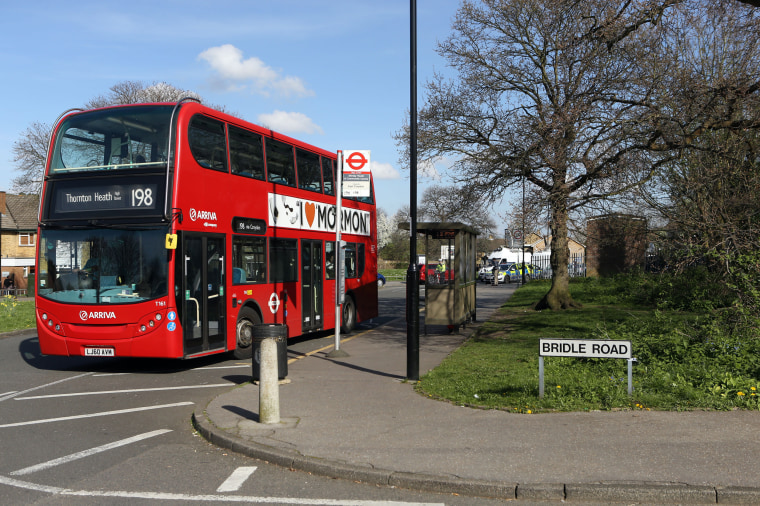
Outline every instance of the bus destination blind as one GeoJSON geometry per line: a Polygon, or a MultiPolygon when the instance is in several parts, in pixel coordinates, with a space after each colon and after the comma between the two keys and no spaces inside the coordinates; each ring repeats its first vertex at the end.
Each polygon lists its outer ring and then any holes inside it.
{"type": "Polygon", "coordinates": [[[54,213],[59,214],[102,211],[154,210],[159,202],[158,184],[153,183],[140,182],[132,183],[96,185],[88,184],[73,185],[69,184],[56,184],[54,192],[54,213]]]}

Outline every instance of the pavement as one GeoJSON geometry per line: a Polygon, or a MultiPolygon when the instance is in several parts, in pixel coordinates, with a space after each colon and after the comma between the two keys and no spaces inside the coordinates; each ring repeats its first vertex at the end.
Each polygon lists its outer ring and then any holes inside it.
{"type": "MultiPolygon", "coordinates": [[[[379,485],[476,497],[489,497],[533,503],[541,502],[681,504],[760,504],[760,413],[747,411],[718,412],[698,411],[684,412],[636,411],[522,414],[460,406],[415,393],[413,384],[406,381],[406,322],[403,314],[389,323],[343,336],[340,348],[350,356],[343,358],[329,358],[332,346],[307,356],[289,352],[288,382],[279,386],[280,424],[259,424],[259,385],[248,382],[223,393],[195,411],[192,422],[199,433],[215,445],[270,463],[319,475],[379,485]]],[[[435,367],[481,325],[477,321],[456,334],[449,334],[444,327],[420,328],[420,375],[435,367]]],[[[480,322],[489,318],[498,305],[479,306],[477,312],[480,322]]]]}

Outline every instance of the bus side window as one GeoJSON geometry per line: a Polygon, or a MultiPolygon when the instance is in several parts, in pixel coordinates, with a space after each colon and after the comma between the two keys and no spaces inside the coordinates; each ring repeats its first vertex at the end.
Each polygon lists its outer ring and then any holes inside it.
{"type": "Polygon", "coordinates": [[[296,180],[293,148],[291,145],[271,139],[267,139],[265,144],[266,162],[268,177],[268,181],[289,186],[296,187],[296,180]]]}
{"type": "Polygon", "coordinates": [[[326,266],[325,270],[326,275],[326,279],[336,279],[335,266],[335,241],[325,241],[325,262],[326,266]]]}
{"type": "Polygon", "coordinates": [[[265,180],[263,152],[263,141],[261,136],[255,133],[233,126],[229,126],[230,160],[232,173],[261,180],[265,180]]]}
{"type": "Polygon", "coordinates": [[[266,239],[262,237],[234,236],[233,241],[232,255],[233,261],[233,284],[256,283],[261,283],[266,282],[266,239]]]}
{"type": "Polygon", "coordinates": [[[357,273],[356,277],[361,278],[363,274],[365,267],[365,248],[363,243],[357,243],[357,273]]]}
{"type": "Polygon", "coordinates": [[[357,254],[356,243],[346,243],[345,250],[345,275],[346,279],[355,278],[357,277],[357,254]]]}
{"type": "Polygon", "coordinates": [[[322,193],[322,184],[319,155],[314,154],[300,149],[296,149],[296,157],[299,187],[305,189],[322,193]]]}
{"type": "Polygon", "coordinates": [[[198,164],[205,168],[225,172],[227,172],[227,153],[225,137],[225,127],[224,123],[206,117],[201,115],[196,115],[191,120],[188,129],[188,138],[191,151],[198,164]]]}
{"type": "Polygon", "coordinates": [[[322,157],[321,156],[323,178],[324,184],[324,193],[330,195],[334,194],[333,188],[334,174],[334,161],[328,158],[322,157]]]}
{"type": "Polygon", "coordinates": [[[298,281],[298,241],[295,239],[271,239],[269,256],[270,262],[270,282],[294,282],[298,281]]]}

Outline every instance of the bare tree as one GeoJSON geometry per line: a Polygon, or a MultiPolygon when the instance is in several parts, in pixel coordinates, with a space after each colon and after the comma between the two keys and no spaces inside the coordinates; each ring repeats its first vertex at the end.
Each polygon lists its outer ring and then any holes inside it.
{"type": "MultiPolygon", "coordinates": [[[[470,191],[495,201],[506,188],[525,181],[541,190],[550,208],[552,287],[537,307],[557,309],[576,306],[568,290],[568,214],[574,209],[621,192],[651,177],[655,167],[668,157],[650,154],[652,144],[660,135],[653,135],[647,118],[652,111],[643,103],[659,84],[652,77],[667,69],[660,66],[647,70],[648,81],[641,80],[640,56],[659,44],[663,33],[657,26],[667,8],[681,2],[673,0],[610,3],[605,1],[553,0],[485,0],[481,2],[465,1],[457,14],[452,34],[437,50],[459,74],[453,82],[437,76],[427,84],[428,98],[419,115],[419,156],[425,160],[444,155],[457,157],[454,179],[470,191]]],[[[405,132],[397,138],[407,140],[405,132]]]]}
{"type": "Polygon", "coordinates": [[[421,198],[418,212],[422,220],[441,222],[460,222],[472,226],[483,234],[493,233],[496,229],[496,224],[493,218],[493,214],[486,202],[479,198],[475,194],[464,192],[460,189],[453,186],[434,185],[425,189],[421,198]]]}
{"type": "Polygon", "coordinates": [[[22,133],[21,138],[14,143],[12,148],[15,170],[21,174],[12,179],[12,191],[19,193],[39,193],[47,152],[51,129],[50,125],[39,122],[34,122],[22,133]]]}
{"type": "Polygon", "coordinates": [[[109,93],[95,98],[89,101],[84,108],[89,109],[114,105],[142,103],[175,102],[185,97],[190,97],[200,101],[201,96],[194,92],[177,88],[164,82],[156,82],[149,84],[139,81],[124,81],[116,84],[110,88],[109,93]]]}

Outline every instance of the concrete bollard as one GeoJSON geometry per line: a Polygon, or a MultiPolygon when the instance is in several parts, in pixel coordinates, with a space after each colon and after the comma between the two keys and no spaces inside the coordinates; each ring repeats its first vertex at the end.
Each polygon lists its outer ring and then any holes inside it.
{"type": "Polygon", "coordinates": [[[280,324],[259,324],[253,326],[252,336],[258,346],[257,352],[259,359],[257,364],[256,356],[252,357],[252,380],[259,379],[259,423],[266,424],[280,424],[279,391],[279,378],[287,375],[287,348],[283,347],[285,357],[281,357],[284,364],[284,371],[280,371],[279,345],[286,343],[288,332],[287,326],[280,324]]]}
{"type": "Polygon", "coordinates": [[[275,424],[280,423],[279,392],[278,375],[278,362],[277,343],[275,338],[266,338],[261,341],[260,348],[261,359],[260,364],[259,401],[259,422],[263,424],[275,424]]]}

